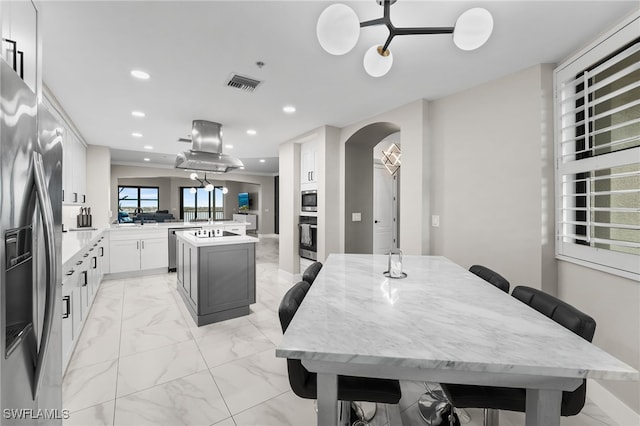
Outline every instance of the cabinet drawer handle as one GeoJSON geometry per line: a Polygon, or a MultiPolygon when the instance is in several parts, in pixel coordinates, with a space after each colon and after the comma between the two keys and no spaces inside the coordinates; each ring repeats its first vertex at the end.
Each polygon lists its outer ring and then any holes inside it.
{"type": "Polygon", "coordinates": [[[144,241],[141,242],[142,248],[143,250],[144,248],[144,241]]]}
{"type": "Polygon", "coordinates": [[[138,251],[140,248],[140,244],[138,240],[136,243],[136,247],[138,251]]]}
{"type": "Polygon", "coordinates": [[[97,267],[97,257],[93,257],[92,260],[93,262],[92,269],[96,269],[97,267]]]}
{"type": "Polygon", "coordinates": [[[73,202],[78,202],[78,193],[74,192],[73,195],[74,195],[74,199],[73,202]]]}
{"type": "Polygon", "coordinates": [[[65,319],[69,318],[71,309],[70,302],[70,296],[64,296],[63,299],[65,303],[65,311],[62,317],[64,319],[65,319]]]}
{"type": "Polygon", "coordinates": [[[86,270],[82,272],[83,276],[83,282],[82,287],[84,287],[88,285],[88,270],[87,272],[86,270]]]}
{"type": "Polygon", "coordinates": [[[104,257],[104,247],[100,247],[100,257],[104,257]]]}

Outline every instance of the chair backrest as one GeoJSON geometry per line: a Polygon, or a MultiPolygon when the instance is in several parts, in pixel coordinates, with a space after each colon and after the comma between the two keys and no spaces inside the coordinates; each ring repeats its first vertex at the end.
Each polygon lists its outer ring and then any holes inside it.
{"type": "MultiPolygon", "coordinates": [[[[525,303],[586,340],[591,342],[595,333],[596,323],[592,317],[582,312],[571,305],[540,290],[524,286],[518,286],[513,289],[512,296],[525,303]]],[[[562,416],[570,416],[578,414],[584,406],[586,397],[586,379],[576,390],[571,392],[563,391],[561,410],[562,416]]]]}
{"type": "Polygon", "coordinates": [[[513,289],[512,296],[520,300],[591,343],[595,332],[596,324],[594,319],[590,316],[582,312],[571,305],[563,301],[540,290],[524,286],[518,286],[513,289]]]}
{"type": "MultiPolygon", "coordinates": [[[[313,399],[317,399],[317,394],[316,375],[306,370],[299,359],[287,359],[287,368],[290,385],[295,394],[302,398],[313,399]]],[[[282,330],[284,334],[293,319],[299,307],[310,288],[310,284],[305,281],[300,281],[290,288],[284,296],[280,304],[278,312],[282,330]]]]}
{"type": "Polygon", "coordinates": [[[307,293],[310,287],[309,283],[304,281],[300,281],[290,288],[284,296],[280,304],[278,312],[283,333],[285,332],[307,293]]]}
{"type": "Polygon", "coordinates": [[[322,267],[323,266],[321,262],[315,262],[306,268],[302,276],[302,280],[307,282],[311,285],[314,282],[322,267]]]}
{"type": "Polygon", "coordinates": [[[510,285],[509,281],[496,272],[484,266],[480,265],[472,265],[469,271],[493,285],[507,293],[509,292],[510,285]]]}

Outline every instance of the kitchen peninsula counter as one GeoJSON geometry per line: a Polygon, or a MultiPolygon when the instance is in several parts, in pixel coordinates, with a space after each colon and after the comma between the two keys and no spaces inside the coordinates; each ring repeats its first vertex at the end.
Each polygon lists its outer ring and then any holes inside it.
{"type": "Polygon", "coordinates": [[[255,302],[256,289],[255,244],[259,239],[244,235],[234,235],[227,233],[223,236],[201,238],[196,236],[194,231],[176,232],[177,240],[177,285],[178,291],[191,315],[198,326],[204,325],[250,314],[249,305],[255,302]]]}

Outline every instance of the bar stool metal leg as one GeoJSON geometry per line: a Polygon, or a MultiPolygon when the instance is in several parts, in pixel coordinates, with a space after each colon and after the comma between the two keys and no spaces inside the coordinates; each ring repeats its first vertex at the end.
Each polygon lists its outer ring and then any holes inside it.
{"type": "Polygon", "coordinates": [[[484,409],[484,426],[499,426],[499,410],[495,409],[484,409]]]}

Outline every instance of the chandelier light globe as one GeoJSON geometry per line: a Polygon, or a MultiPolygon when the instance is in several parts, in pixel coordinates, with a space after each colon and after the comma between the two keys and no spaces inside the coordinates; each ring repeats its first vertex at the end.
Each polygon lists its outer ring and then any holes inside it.
{"type": "Polygon", "coordinates": [[[208,192],[212,192],[214,189],[214,188],[213,184],[209,183],[206,186],[205,184],[204,190],[208,192]]]}
{"type": "Polygon", "coordinates": [[[493,28],[493,18],[489,11],[483,8],[473,8],[466,11],[457,19],[453,34],[453,39],[456,46],[462,50],[468,51],[477,49],[487,42],[492,32],[493,28]]]}
{"type": "Polygon", "coordinates": [[[343,4],[333,4],[325,9],[319,17],[316,30],[318,41],[324,50],[333,55],[342,55],[348,53],[354,47],[358,40],[360,32],[360,24],[356,13],[349,7],[343,4]]]}
{"type": "Polygon", "coordinates": [[[190,179],[193,180],[197,180],[198,178],[197,172],[196,174],[195,172],[190,174],[190,179]]]}
{"type": "Polygon", "coordinates": [[[222,188],[222,193],[226,195],[229,191],[227,187],[226,186],[222,188]]]}
{"type": "Polygon", "coordinates": [[[189,190],[190,194],[195,194],[197,193],[197,189],[195,187],[191,187],[189,190]]]}
{"type": "Polygon", "coordinates": [[[388,73],[393,63],[393,56],[390,50],[383,51],[383,46],[374,45],[366,51],[363,62],[365,71],[372,77],[381,77],[388,73]]]}

